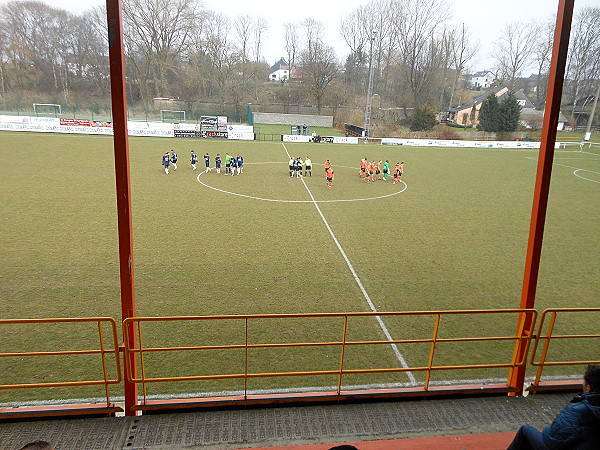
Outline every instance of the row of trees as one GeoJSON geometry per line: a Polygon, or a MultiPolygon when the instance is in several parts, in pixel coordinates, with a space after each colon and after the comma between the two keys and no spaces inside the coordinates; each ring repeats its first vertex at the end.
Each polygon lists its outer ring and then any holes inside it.
{"type": "MultiPolygon", "coordinates": [[[[311,18],[284,26],[284,50],[287,60],[301,78],[301,83],[283,83],[265,88],[269,66],[261,55],[270,27],[264,18],[243,16],[232,19],[204,7],[199,0],[123,0],[128,89],[131,100],[150,107],[153,97],[177,97],[187,102],[190,110],[194,102],[209,101],[238,105],[241,110],[246,103],[281,103],[286,108],[295,103],[312,103],[320,110],[322,106],[355,105],[358,111],[364,103],[371,61],[374,65],[375,90],[388,107],[410,108],[428,104],[440,111],[469,100],[461,89],[464,72],[474,67],[478,44],[466,25],[452,25],[448,4],[440,0],[374,0],[351,11],[340,23],[340,33],[347,45],[347,58],[340,64],[335,50],[323,40],[323,24],[311,18]]],[[[66,104],[74,98],[107,98],[109,86],[107,51],[106,15],[103,7],[97,7],[80,16],[34,1],[13,1],[0,6],[0,94],[4,98],[39,92],[64,97],[66,104]]],[[[552,24],[514,23],[506,26],[497,40],[496,57],[500,79],[513,91],[525,70],[535,67],[538,75],[538,104],[543,104],[545,80],[549,62],[552,24]]],[[[585,8],[575,17],[565,94],[574,108],[588,102],[600,75],[600,8],[585,8]]]]}

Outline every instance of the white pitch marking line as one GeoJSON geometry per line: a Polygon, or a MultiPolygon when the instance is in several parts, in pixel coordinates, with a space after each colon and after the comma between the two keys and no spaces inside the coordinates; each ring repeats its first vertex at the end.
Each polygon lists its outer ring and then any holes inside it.
{"type": "Polygon", "coordinates": [[[573,175],[582,179],[588,181],[596,183],[600,183],[600,181],[587,178],[583,176],[578,174],[578,172],[588,172],[600,175],[600,173],[584,169],[578,169],[573,172],[573,175]]]}
{"type": "MultiPolygon", "coordinates": [[[[591,179],[589,179],[583,176],[578,174],[578,172],[588,172],[594,174],[600,175],[600,172],[598,172],[590,170],[564,164],[553,162],[553,165],[564,167],[566,168],[573,169],[573,175],[584,180],[596,183],[600,183],[600,181],[591,179]]],[[[586,159],[578,159],[584,161],[589,161],[586,159]]],[[[528,159],[535,160],[535,158],[525,158],[528,159]]]]}
{"type": "MultiPolygon", "coordinates": [[[[377,313],[377,310],[351,263],[332,230],[313,195],[302,177],[301,180],[326,227],[343,257],[354,278],[373,313],[377,313]]],[[[392,343],[391,345],[397,358],[400,362],[403,368],[408,369],[409,367],[400,351],[395,343],[392,343]]],[[[394,340],[388,330],[380,316],[375,316],[388,341],[392,341],[394,340]]],[[[406,374],[413,385],[417,385],[417,381],[411,371],[407,371],[406,374]]],[[[291,158],[284,143],[283,146],[289,158],[291,158]]]]}

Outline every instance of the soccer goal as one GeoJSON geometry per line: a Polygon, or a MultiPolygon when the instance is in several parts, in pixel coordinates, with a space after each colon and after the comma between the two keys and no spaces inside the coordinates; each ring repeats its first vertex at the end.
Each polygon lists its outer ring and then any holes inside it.
{"type": "Polygon", "coordinates": [[[62,115],[62,109],[60,104],[33,103],[33,111],[36,116],[43,115],[51,116],[56,117],[62,115]]]}
{"type": "Polygon", "coordinates": [[[160,110],[160,117],[162,122],[176,122],[185,121],[186,117],[185,111],[169,110],[160,110]]]}

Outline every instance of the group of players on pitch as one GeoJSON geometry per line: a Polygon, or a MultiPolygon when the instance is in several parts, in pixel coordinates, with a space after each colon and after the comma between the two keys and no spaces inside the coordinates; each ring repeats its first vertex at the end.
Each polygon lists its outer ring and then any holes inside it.
{"type": "MultiPolygon", "coordinates": [[[[243,173],[243,167],[244,161],[243,157],[239,154],[235,156],[226,153],[225,160],[225,175],[239,175],[243,173]]],[[[162,159],[162,164],[164,167],[165,173],[168,174],[170,165],[173,164],[173,170],[177,170],[177,162],[178,158],[177,153],[173,150],[166,152],[162,159]]],[[[215,158],[215,171],[217,174],[221,174],[222,159],[220,154],[217,154],[215,158]]],[[[192,170],[197,170],[198,157],[194,151],[191,151],[190,160],[192,170]]],[[[205,173],[213,172],[210,166],[210,156],[207,152],[204,156],[205,164],[205,173]]]]}
{"type": "Polygon", "coordinates": [[[296,177],[300,178],[301,177],[312,176],[312,162],[309,157],[306,157],[304,161],[299,157],[294,158],[290,156],[289,165],[289,177],[296,177]],[[304,175],[302,175],[303,169],[304,165],[304,175]]]}
{"type": "MultiPolygon", "coordinates": [[[[304,161],[299,157],[294,158],[290,156],[289,165],[289,176],[299,178],[308,176],[312,177],[312,162],[309,157],[305,157],[304,161]],[[304,175],[302,175],[303,169],[304,165],[304,175]]],[[[325,163],[325,168],[326,184],[328,189],[331,189],[334,177],[334,172],[332,168],[329,159],[325,163]]]]}
{"type": "MultiPolygon", "coordinates": [[[[360,168],[359,175],[366,181],[386,180],[390,173],[389,161],[369,162],[367,158],[363,158],[360,163],[360,168]]],[[[308,157],[303,161],[298,157],[289,159],[289,177],[295,177],[312,176],[312,162],[308,157]],[[302,167],[304,164],[304,175],[302,175],[302,167]]],[[[335,175],[330,160],[326,160],[325,164],[325,173],[327,189],[331,189],[335,175]]],[[[404,162],[398,162],[393,171],[393,184],[400,183],[404,169],[404,162]]]]}
{"type": "MultiPolygon", "coordinates": [[[[366,157],[361,160],[359,175],[366,181],[386,180],[390,173],[389,161],[387,159],[384,164],[382,161],[377,162],[375,161],[369,162],[366,157]]],[[[289,159],[289,177],[295,177],[312,176],[312,161],[307,157],[304,161],[299,157],[289,159]],[[302,174],[304,164],[304,176],[302,174]]],[[[331,190],[334,177],[334,172],[329,159],[325,163],[325,175],[327,188],[331,190]]],[[[393,172],[393,184],[400,182],[404,171],[404,162],[398,162],[395,166],[393,172]]]]}
{"type": "MultiPolygon", "coordinates": [[[[365,156],[360,162],[360,167],[359,176],[368,182],[371,181],[382,180],[385,182],[390,173],[389,162],[387,159],[383,165],[383,170],[381,160],[377,162],[375,161],[369,162],[365,156]]],[[[404,162],[398,162],[395,166],[393,173],[393,184],[400,182],[404,169],[404,162]]]]}
{"type": "MultiPolygon", "coordinates": [[[[385,181],[390,174],[389,161],[369,162],[365,156],[360,162],[360,167],[359,176],[368,182],[371,181],[381,180],[385,181]]],[[[289,177],[301,177],[312,176],[312,162],[308,156],[303,160],[299,157],[289,159],[289,177]]],[[[239,153],[236,157],[226,152],[225,161],[225,175],[240,175],[243,171],[243,166],[244,160],[239,153]]],[[[172,163],[173,170],[177,170],[177,165],[178,157],[176,151],[172,150],[166,152],[162,158],[162,163],[166,174],[169,174],[169,168],[172,163]]],[[[325,175],[327,188],[331,190],[334,177],[334,172],[331,166],[330,160],[325,161],[325,175]]],[[[404,162],[398,162],[393,171],[393,184],[400,182],[404,171],[404,162]]],[[[220,175],[222,163],[221,155],[217,154],[215,158],[215,172],[220,175]]],[[[195,152],[191,151],[190,159],[192,170],[197,170],[197,164],[198,158],[195,152]]],[[[210,166],[210,156],[207,152],[204,156],[205,164],[205,173],[213,172],[210,166]]]]}

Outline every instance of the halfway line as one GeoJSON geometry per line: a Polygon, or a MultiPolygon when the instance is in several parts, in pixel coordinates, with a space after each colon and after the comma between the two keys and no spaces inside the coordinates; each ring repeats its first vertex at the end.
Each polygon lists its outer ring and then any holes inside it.
{"type": "MultiPolygon", "coordinates": [[[[333,232],[308,186],[302,177],[301,180],[318,212],[337,247],[344,259],[353,276],[368,304],[373,313],[377,313],[377,310],[346,254],[333,232]]],[[[403,368],[408,369],[409,367],[400,351],[395,343],[391,343],[392,348],[403,368]]],[[[388,341],[392,341],[394,340],[388,330],[380,316],[375,316],[388,341]]],[[[411,371],[406,371],[407,375],[412,384],[416,384],[417,382],[411,371]]],[[[292,158],[283,143],[282,144],[289,158],[292,158]]]]}

